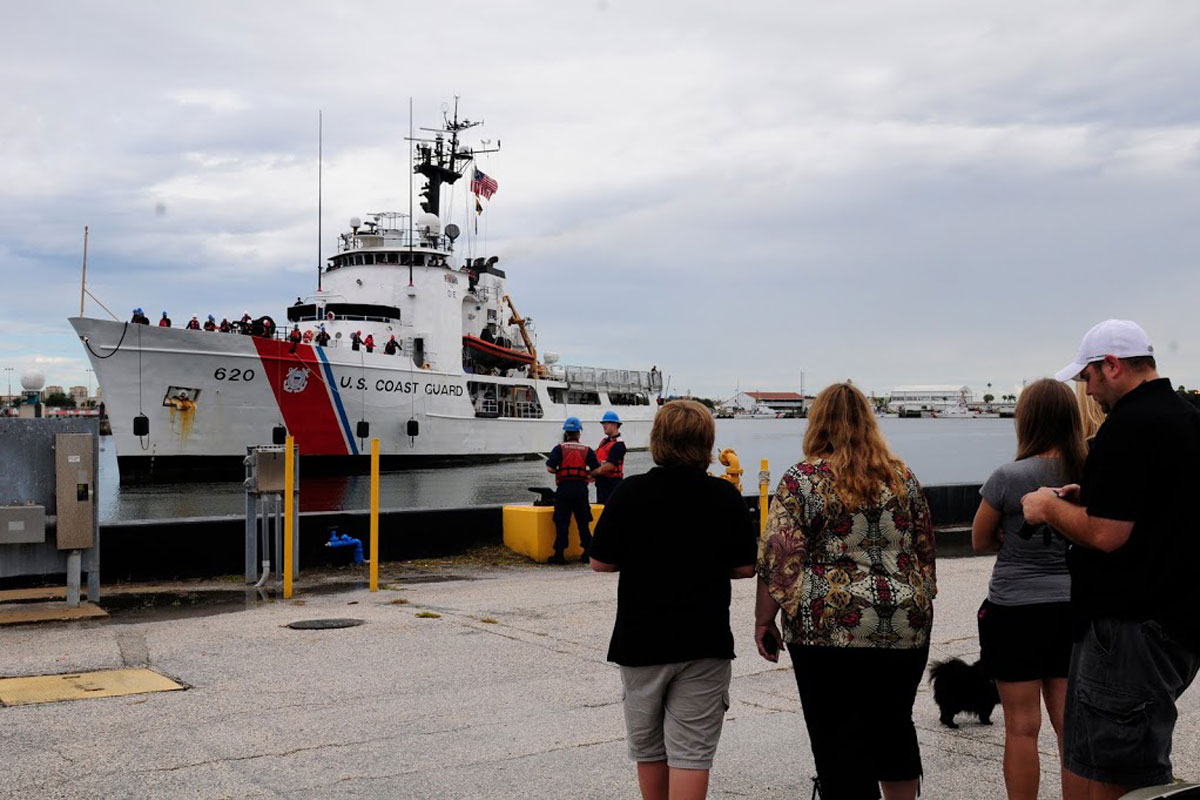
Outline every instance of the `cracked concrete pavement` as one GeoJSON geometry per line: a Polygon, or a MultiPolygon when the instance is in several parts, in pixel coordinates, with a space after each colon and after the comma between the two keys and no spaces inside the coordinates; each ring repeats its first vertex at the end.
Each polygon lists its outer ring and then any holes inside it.
{"type": "MultiPolygon", "coordinates": [[[[634,769],[626,757],[619,675],[604,659],[615,608],[616,578],[573,565],[565,568],[447,566],[442,571],[461,580],[404,583],[392,590],[313,594],[209,616],[26,626],[0,631],[0,676],[17,676],[146,665],[190,686],[186,691],[0,709],[0,797],[154,797],[637,798],[634,769]],[[363,626],[329,631],[290,630],[289,621],[329,617],[361,617],[363,626]],[[435,612],[440,618],[418,618],[419,611],[435,612]]],[[[711,798],[809,797],[813,767],[787,655],[777,667],[756,657],[751,640],[753,580],[735,582],[733,616],[738,652],[728,714],[711,784],[711,798]]],[[[923,686],[914,709],[926,772],[923,798],[1002,798],[1002,714],[990,728],[961,719],[958,732],[941,727],[927,686],[923,686]]],[[[977,656],[974,612],[984,594],[992,558],[941,560],[932,657],[977,656]]],[[[1176,739],[1176,773],[1193,780],[1200,778],[1200,696],[1195,688],[1183,697],[1176,739]]],[[[1048,723],[1042,733],[1043,797],[1058,797],[1057,761],[1048,723]]],[[[887,747],[864,732],[859,748],[887,747]]]]}

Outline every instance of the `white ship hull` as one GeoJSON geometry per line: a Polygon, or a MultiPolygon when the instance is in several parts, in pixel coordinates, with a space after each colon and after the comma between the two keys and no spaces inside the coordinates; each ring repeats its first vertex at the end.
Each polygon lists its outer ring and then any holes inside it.
{"type": "Polygon", "coordinates": [[[601,391],[601,405],[570,405],[551,400],[550,388],[567,389],[566,382],[522,377],[485,376],[416,368],[409,358],[337,347],[321,348],[274,339],[133,324],[76,317],[69,321],[85,342],[103,394],[124,481],[149,479],[238,477],[247,446],[270,444],[275,426],[284,425],[295,438],[307,472],[357,472],[369,468],[370,438],[378,438],[385,469],[423,462],[489,461],[533,457],[547,453],[561,438],[564,418],[577,415],[584,423],[584,442],[603,439],[599,418],[610,409],[620,413],[624,441],[630,449],[646,448],[656,404],[612,405],[601,391]],[[530,388],[538,400],[524,417],[478,416],[467,385],[470,381],[495,384],[501,397],[513,387],[530,388]],[[149,435],[134,436],[134,418],[141,413],[149,419],[149,435]],[[369,423],[369,438],[358,438],[358,423],[369,423]],[[417,421],[418,435],[408,436],[409,420],[417,421]]]}

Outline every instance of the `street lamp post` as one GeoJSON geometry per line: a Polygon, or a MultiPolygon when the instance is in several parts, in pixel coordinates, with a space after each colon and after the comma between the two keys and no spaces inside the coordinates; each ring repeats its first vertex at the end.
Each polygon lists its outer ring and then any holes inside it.
{"type": "Polygon", "coordinates": [[[88,374],[88,391],[87,396],[85,399],[85,405],[90,406],[92,395],[92,376],[93,370],[89,368],[84,371],[88,374]]]}
{"type": "Polygon", "coordinates": [[[8,388],[6,398],[7,402],[11,405],[11,400],[12,396],[11,391],[11,376],[14,368],[10,367],[4,367],[7,374],[8,388]]]}

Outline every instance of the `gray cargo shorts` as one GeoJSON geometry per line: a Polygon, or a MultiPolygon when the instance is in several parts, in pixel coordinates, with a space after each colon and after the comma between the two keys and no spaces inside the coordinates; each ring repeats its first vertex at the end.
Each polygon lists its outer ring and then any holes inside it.
{"type": "Polygon", "coordinates": [[[1157,622],[1102,618],[1091,621],[1083,638],[1073,646],[1064,719],[1064,765],[1076,775],[1100,782],[1135,787],[1172,783],[1173,779],[1170,759],[1173,732],[1177,716],[1176,700],[1190,684],[1200,667],[1200,657],[1169,637],[1157,622]]]}
{"type": "Polygon", "coordinates": [[[621,673],[624,690],[624,708],[630,757],[637,762],[667,761],[669,768],[704,770],[711,769],[729,702],[731,663],[730,659],[706,658],[669,664],[636,667],[622,666],[621,673]]]}

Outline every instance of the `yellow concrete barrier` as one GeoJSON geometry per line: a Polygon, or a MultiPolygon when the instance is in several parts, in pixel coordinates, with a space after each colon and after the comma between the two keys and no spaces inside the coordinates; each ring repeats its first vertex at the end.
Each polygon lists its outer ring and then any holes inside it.
{"type": "MultiPolygon", "coordinates": [[[[505,505],[503,509],[503,542],[509,549],[543,563],[552,555],[555,536],[552,507],[521,505],[505,505]]],[[[568,546],[564,556],[569,559],[578,559],[582,554],[576,522],[572,517],[569,530],[568,546]]],[[[595,525],[604,509],[604,505],[594,504],[590,506],[593,520],[589,527],[594,532],[595,525]]]]}

